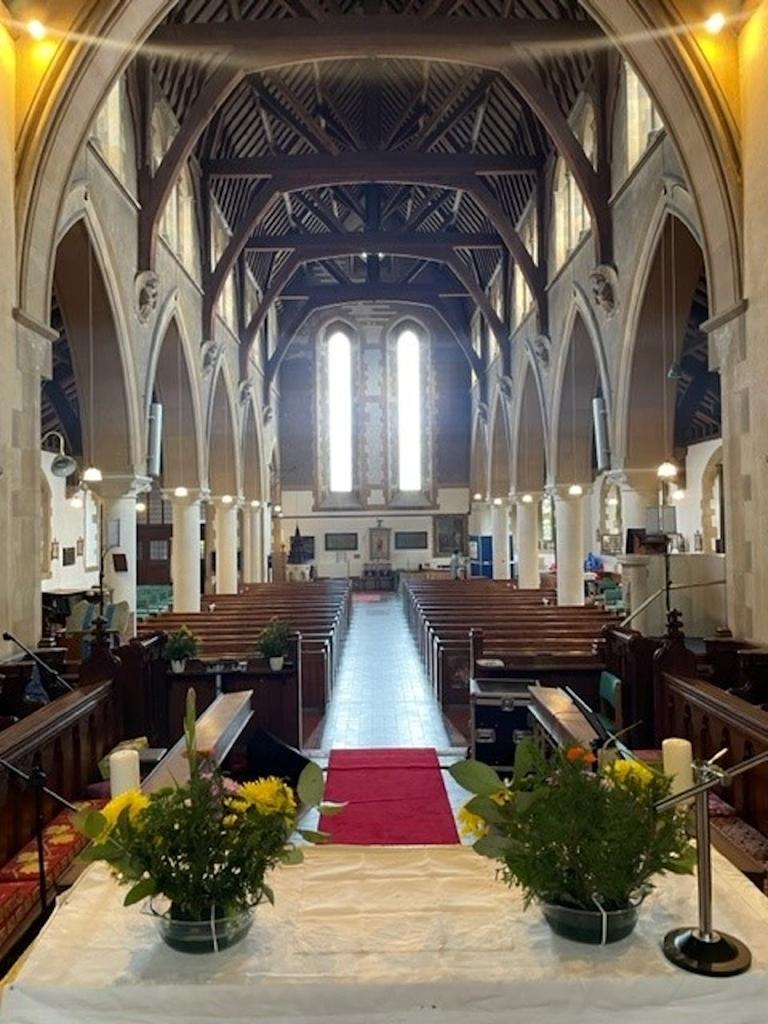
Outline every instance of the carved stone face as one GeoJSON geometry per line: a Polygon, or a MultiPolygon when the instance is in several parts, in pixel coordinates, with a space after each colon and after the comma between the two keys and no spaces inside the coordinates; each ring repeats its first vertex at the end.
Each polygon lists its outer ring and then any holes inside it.
{"type": "Polygon", "coordinates": [[[616,308],[616,297],[614,283],[611,279],[611,275],[603,268],[597,268],[590,274],[590,279],[593,301],[608,317],[612,316],[616,308]]]}
{"type": "Polygon", "coordinates": [[[136,311],[139,322],[143,324],[147,323],[157,307],[159,295],[159,278],[153,271],[146,271],[137,275],[135,283],[136,295],[136,311]]]}

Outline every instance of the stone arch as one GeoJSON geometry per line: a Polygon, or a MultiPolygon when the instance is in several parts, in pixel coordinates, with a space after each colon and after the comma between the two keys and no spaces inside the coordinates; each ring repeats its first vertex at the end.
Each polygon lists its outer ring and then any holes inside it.
{"type": "Polygon", "coordinates": [[[105,475],[132,477],[142,468],[145,448],[140,427],[133,355],[130,349],[127,324],[112,284],[114,277],[108,257],[94,233],[94,220],[90,210],[73,221],[57,246],[54,270],[54,288],[66,328],[80,401],[84,461],[101,469],[105,475]],[[91,325],[89,289],[92,297],[93,363],[91,367],[91,325]]]}
{"type": "Polygon", "coordinates": [[[195,363],[189,338],[174,294],[169,297],[159,316],[153,337],[145,391],[145,423],[149,423],[149,410],[155,391],[163,407],[162,444],[162,482],[165,489],[172,489],[179,485],[200,490],[203,479],[204,453],[202,441],[200,396],[195,377],[195,363]]]}
{"type": "Polygon", "coordinates": [[[511,471],[511,441],[506,406],[503,400],[499,399],[495,406],[490,434],[491,438],[490,453],[490,497],[495,498],[507,498],[511,491],[512,478],[511,471]]]}
{"type": "Polygon", "coordinates": [[[696,238],[675,210],[665,204],[657,209],[643,247],[628,312],[619,370],[614,425],[616,466],[654,476],[659,462],[673,457],[676,381],[668,377],[668,369],[679,356],[693,296],[703,265],[703,253],[696,238]]]}
{"type": "Polygon", "coordinates": [[[257,410],[252,398],[246,402],[244,413],[242,444],[242,469],[243,491],[246,501],[263,501],[266,496],[266,483],[265,479],[262,441],[257,410]]]}
{"type": "Polygon", "coordinates": [[[228,380],[226,367],[221,363],[212,386],[208,422],[208,468],[207,481],[211,494],[215,496],[229,495],[234,497],[240,494],[240,471],[236,424],[238,420],[231,384],[228,380]]]}
{"type": "Polygon", "coordinates": [[[550,450],[552,454],[551,474],[554,483],[591,485],[594,475],[594,440],[592,401],[599,392],[604,395],[607,384],[607,374],[602,373],[597,355],[601,350],[598,340],[587,326],[588,320],[575,302],[569,313],[563,337],[566,341],[560,346],[554,377],[550,450]]]}
{"type": "Polygon", "coordinates": [[[543,410],[534,370],[527,360],[522,372],[522,385],[517,406],[517,415],[514,429],[513,466],[512,482],[515,493],[543,492],[547,481],[546,437],[543,410]]]}

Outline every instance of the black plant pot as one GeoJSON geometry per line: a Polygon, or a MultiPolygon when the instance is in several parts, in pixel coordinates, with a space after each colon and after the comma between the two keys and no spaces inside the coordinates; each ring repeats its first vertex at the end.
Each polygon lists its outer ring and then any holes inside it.
{"type": "Polygon", "coordinates": [[[590,944],[607,944],[619,941],[629,936],[636,926],[638,915],[638,906],[632,906],[619,910],[609,911],[604,915],[598,910],[587,910],[546,903],[542,903],[541,908],[547,922],[556,934],[573,941],[590,944]]]}

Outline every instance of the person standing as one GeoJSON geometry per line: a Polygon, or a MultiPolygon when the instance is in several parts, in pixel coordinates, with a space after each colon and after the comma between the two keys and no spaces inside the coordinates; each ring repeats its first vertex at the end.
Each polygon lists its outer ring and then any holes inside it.
{"type": "Polygon", "coordinates": [[[451,578],[455,580],[461,578],[462,560],[458,548],[455,548],[450,559],[449,566],[451,578]]]}

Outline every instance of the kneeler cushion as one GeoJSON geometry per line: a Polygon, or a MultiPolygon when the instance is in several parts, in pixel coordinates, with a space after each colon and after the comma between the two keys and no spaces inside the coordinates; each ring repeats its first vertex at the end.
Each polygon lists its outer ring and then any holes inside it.
{"type": "MultiPolygon", "coordinates": [[[[71,821],[71,812],[66,808],[44,828],[43,835],[44,856],[47,882],[53,882],[65,871],[75,858],[88,843],[88,839],[74,827],[71,821]]],[[[36,840],[32,839],[9,861],[0,870],[0,882],[14,882],[37,881],[39,877],[38,857],[36,840]]],[[[89,801],[78,804],[78,808],[89,807],[97,808],[104,805],[104,801],[89,801]]]]}

